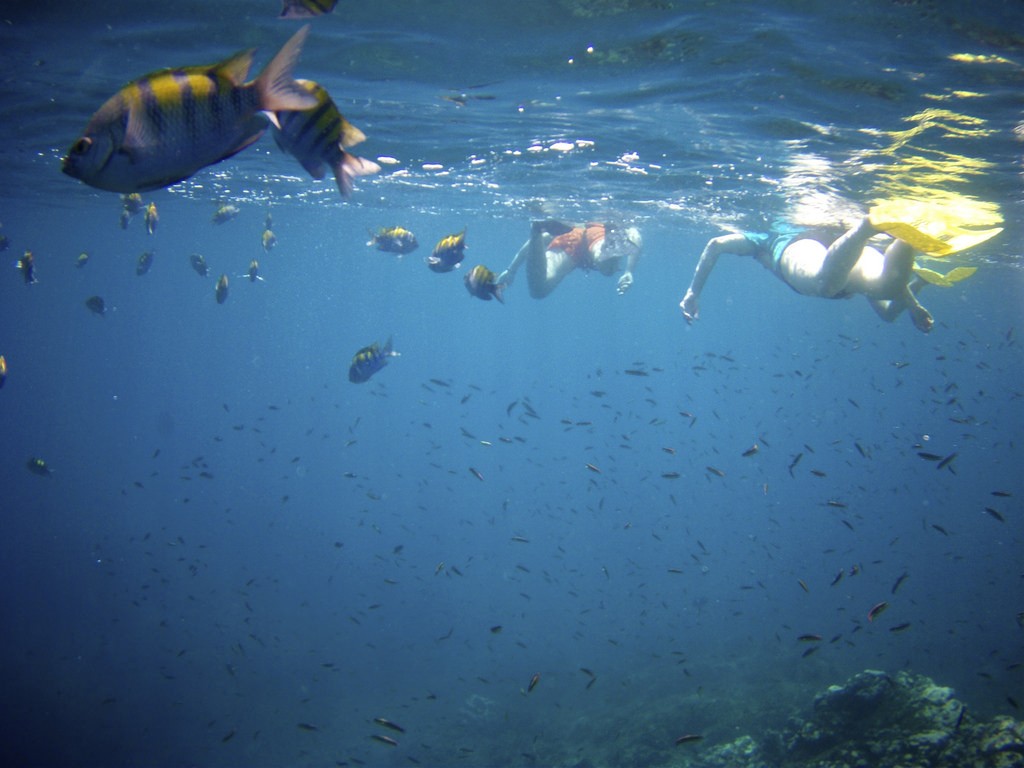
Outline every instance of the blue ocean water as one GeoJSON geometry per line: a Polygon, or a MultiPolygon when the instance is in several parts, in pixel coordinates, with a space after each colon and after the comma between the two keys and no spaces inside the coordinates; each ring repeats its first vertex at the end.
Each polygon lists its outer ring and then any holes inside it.
{"type": "Polygon", "coordinates": [[[331,180],[313,181],[269,139],[171,189],[144,194],[161,216],[152,236],[139,217],[120,228],[121,199],[61,175],[59,161],[95,109],[127,80],[164,66],[210,63],[255,45],[257,71],[295,29],[275,2],[13,5],[0,11],[4,82],[0,233],[10,240],[0,292],[0,349],[9,371],[1,392],[3,763],[33,765],[686,765],[701,749],[765,730],[806,709],[817,692],[866,668],[916,671],[952,688],[978,717],[1012,714],[1024,699],[1021,561],[1022,292],[1024,9],[1019,2],[746,2],[555,1],[346,4],[314,22],[297,74],[321,82],[368,139],[352,150],[384,165],[343,203],[331,180]],[[777,223],[850,224],[876,200],[924,193],[1002,217],[1001,235],[931,267],[978,266],[966,282],[921,293],[937,324],[924,336],[904,317],[887,326],[859,299],[829,302],[798,296],[749,260],[723,258],[702,297],[702,319],[688,327],[677,307],[708,237],[777,223]],[[644,232],[644,253],[628,294],[597,272],[571,274],[547,300],[530,299],[522,273],[501,304],[470,298],[461,278],[477,262],[500,272],[526,238],[532,218],[623,220],[644,232]],[[350,384],[346,371],[356,349],[391,336],[399,354],[367,384],[350,384]],[[436,241],[465,227],[468,247],[462,271],[435,275],[422,262],[436,241]],[[396,224],[416,232],[421,247],[402,259],[367,247],[368,231],[396,224]],[[34,252],[38,284],[27,286],[12,265],[26,249],[34,252]],[[278,245],[266,253],[259,242],[269,213],[278,245]],[[210,215],[228,201],[241,213],[218,226],[210,215]],[[695,751],[672,745],[685,732],[704,736],[695,751]],[[219,274],[231,279],[226,303],[213,300],[219,274]],[[134,274],[140,253],[155,252],[149,274],[134,274]],[[188,263],[197,252],[211,265],[204,279],[188,263]],[[84,306],[96,294],[107,303],[102,318],[84,306]],[[28,471],[31,457],[46,461],[49,477],[28,471]],[[243,277],[255,257],[265,281],[243,277]]]}

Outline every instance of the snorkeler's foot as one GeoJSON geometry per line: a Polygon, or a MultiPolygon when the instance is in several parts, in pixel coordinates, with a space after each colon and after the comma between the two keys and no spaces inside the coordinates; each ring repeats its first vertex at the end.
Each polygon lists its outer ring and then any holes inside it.
{"type": "Polygon", "coordinates": [[[532,224],[534,231],[542,231],[547,233],[552,236],[557,236],[568,233],[573,229],[572,225],[566,223],[558,220],[550,219],[548,220],[534,221],[532,224]]]}

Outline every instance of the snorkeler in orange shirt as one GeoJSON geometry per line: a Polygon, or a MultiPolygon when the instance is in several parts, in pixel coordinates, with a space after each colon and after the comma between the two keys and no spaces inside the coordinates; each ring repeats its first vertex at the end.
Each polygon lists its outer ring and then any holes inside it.
{"type": "Polygon", "coordinates": [[[510,287],[518,269],[525,260],[530,295],[538,299],[547,297],[569,273],[578,268],[586,271],[595,270],[608,277],[623,271],[617,282],[617,293],[624,294],[633,284],[633,271],[639,258],[642,247],[642,239],[636,227],[614,227],[610,225],[590,222],[583,226],[572,226],[556,220],[534,221],[531,230],[531,237],[521,248],[507,269],[497,277],[497,283],[510,287]]]}

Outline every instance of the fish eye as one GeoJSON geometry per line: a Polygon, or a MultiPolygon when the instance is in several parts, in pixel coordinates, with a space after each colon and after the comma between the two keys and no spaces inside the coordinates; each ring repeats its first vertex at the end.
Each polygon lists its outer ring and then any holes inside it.
{"type": "Polygon", "coordinates": [[[92,140],[87,137],[80,137],[74,144],[71,149],[71,153],[81,155],[87,153],[92,144],[92,140]]]}

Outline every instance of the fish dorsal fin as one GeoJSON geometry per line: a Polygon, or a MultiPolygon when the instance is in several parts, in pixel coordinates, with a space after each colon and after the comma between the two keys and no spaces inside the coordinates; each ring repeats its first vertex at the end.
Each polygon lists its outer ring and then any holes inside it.
{"type": "Polygon", "coordinates": [[[309,31],[309,24],[297,31],[281,49],[261,73],[255,82],[260,100],[260,109],[272,112],[287,110],[303,111],[317,106],[317,98],[293,79],[293,71],[309,31]]]}
{"type": "Polygon", "coordinates": [[[253,57],[255,49],[248,49],[239,52],[222,62],[214,66],[213,69],[217,74],[227,79],[233,84],[237,86],[242,86],[245,82],[252,64],[253,57]]]}

